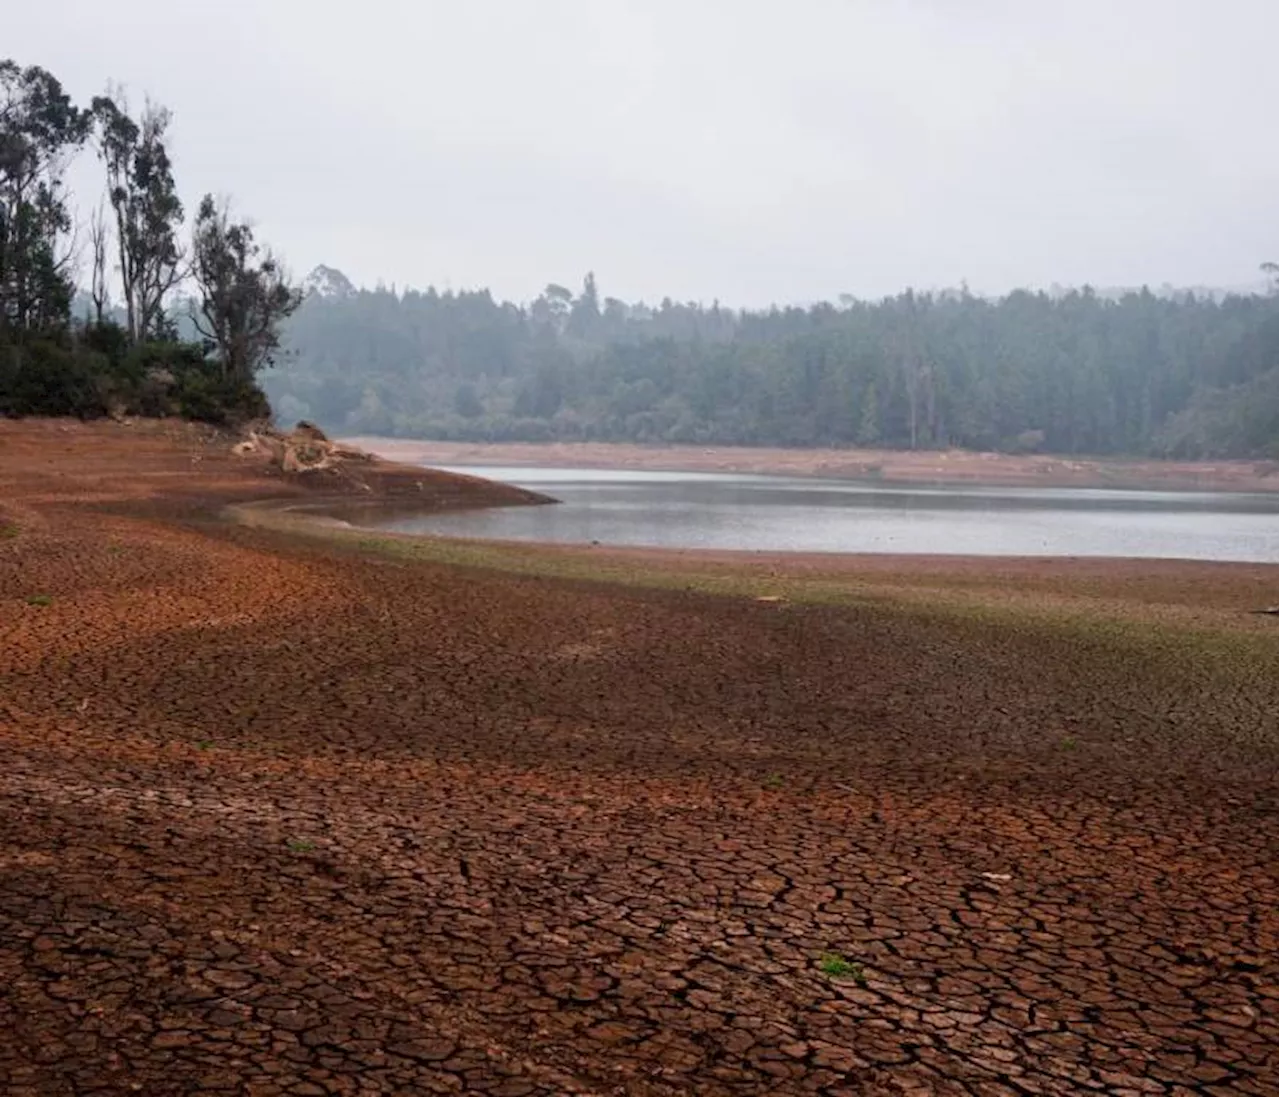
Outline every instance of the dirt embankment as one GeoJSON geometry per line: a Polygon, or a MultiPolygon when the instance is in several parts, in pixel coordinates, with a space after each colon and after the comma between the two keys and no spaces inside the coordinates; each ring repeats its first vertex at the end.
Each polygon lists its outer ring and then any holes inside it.
{"type": "MultiPolygon", "coordinates": [[[[472,1093],[490,1097],[828,1095],[1015,1097],[1019,1094],[1275,1094],[1277,1081],[1276,669],[1274,620],[1245,612],[1275,583],[1275,567],[1177,562],[843,561],[830,581],[851,584],[855,598],[814,605],[628,586],[624,556],[608,583],[367,554],[215,520],[228,504],[261,497],[315,499],[328,492],[195,428],[0,422],[0,1092],[11,1097],[221,1094],[266,1097],[472,1093]],[[989,594],[994,613],[899,596],[920,589],[989,594]]],[[[472,481],[382,470],[406,491],[474,502],[516,498],[472,481]]]]}
{"type": "Polygon", "coordinates": [[[1187,462],[1022,456],[952,450],[923,452],[819,449],[807,450],[735,447],[653,447],[606,443],[486,444],[358,438],[351,443],[396,460],[442,464],[535,465],[557,467],[607,468],[807,475],[907,483],[967,483],[1005,486],[1152,489],[1257,492],[1275,492],[1280,485],[1276,462],[1231,461],[1187,462]]]}
{"type": "Polygon", "coordinates": [[[29,478],[43,479],[52,490],[72,476],[80,483],[132,481],[175,498],[221,493],[227,500],[297,500],[320,505],[329,502],[353,511],[365,505],[427,510],[549,503],[547,496],[489,480],[396,462],[351,445],[333,442],[313,426],[283,434],[266,428],[236,433],[204,425],[173,420],[80,421],[61,419],[29,419],[20,421],[0,421],[0,467],[23,468],[29,478]]]}

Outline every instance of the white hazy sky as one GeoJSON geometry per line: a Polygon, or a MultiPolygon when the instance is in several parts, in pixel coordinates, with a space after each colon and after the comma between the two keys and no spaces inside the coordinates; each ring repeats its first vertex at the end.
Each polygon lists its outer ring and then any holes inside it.
{"type": "MultiPolygon", "coordinates": [[[[525,301],[550,280],[574,286],[592,268],[605,295],[757,304],[891,293],[905,286],[969,285],[981,293],[1028,285],[1242,284],[1278,252],[1277,0],[642,0],[265,0],[187,1],[15,0],[5,15],[0,54],[50,69],[83,102],[114,80],[138,103],[148,93],[175,111],[174,148],[180,187],[190,208],[207,189],[230,196],[299,274],[324,261],[363,283],[476,287],[525,301]]],[[[74,176],[81,187],[96,185],[86,164],[74,176]]]]}

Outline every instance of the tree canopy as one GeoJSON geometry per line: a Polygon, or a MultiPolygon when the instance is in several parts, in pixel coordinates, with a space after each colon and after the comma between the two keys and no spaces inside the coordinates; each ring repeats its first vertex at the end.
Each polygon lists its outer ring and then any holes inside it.
{"type": "Polygon", "coordinates": [[[231,222],[225,208],[208,195],[201,201],[190,250],[179,241],[184,219],[167,142],[171,112],[149,100],[136,118],[119,90],[94,98],[89,108],[76,107],[52,73],[0,59],[0,414],[176,414],[217,421],[266,416],[270,410],[255,378],[279,345],[279,326],[300,300],[278,261],[256,241],[248,224],[231,222]],[[93,305],[82,317],[73,314],[77,254],[72,199],[63,182],[68,164],[87,142],[93,145],[103,166],[105,193],[89,226],[90,262],[88,296],[93,305]],[[198,292],[187,300],[198,337],[179,339],[180,289],[193,278],[198,292]],[[110,306],[111,287],[118,287],[121,306],[110,306]]]}
{"type": "Polygon", "coordinates": [[[496,300],[487,292],[358,290],[328,267],[321,292],[311,293],[286,330],[291,361],[264,382],[281,416],[312,418],[335,430],[357,433],[495,441],[573,440],[801,446],[955,447],[1078,454],[1149,454],[1188,457],[1274,457],[1277,431],[1277,304],[1274,291],[1228,297],[1136,291],[1108,297],[1087,289],[1052,294],[1018,291],[992,301],[966,292],[904,293],[878,301],[744,311],[664,300],[656,308],[601,296],[590,273],[578,295],[554,282],[527,308],[496,300]]]}

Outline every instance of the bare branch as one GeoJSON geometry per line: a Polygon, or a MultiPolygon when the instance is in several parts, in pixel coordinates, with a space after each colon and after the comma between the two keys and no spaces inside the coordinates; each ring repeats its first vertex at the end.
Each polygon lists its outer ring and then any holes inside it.
{"type": "Polygon", "coordinates": [[[101,327],[104,322],[104,316],[108,301],[107,280],[107,261],[109,241],[109,234],[104,205],[100,202],[90,221],[91,263],[90,292],[94,307],[96,325],[101,327]]]}

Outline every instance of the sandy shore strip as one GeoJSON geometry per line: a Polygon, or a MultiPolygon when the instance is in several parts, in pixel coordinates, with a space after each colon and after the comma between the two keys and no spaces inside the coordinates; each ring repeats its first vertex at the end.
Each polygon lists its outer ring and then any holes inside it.
{"type": "Polygon", "coordinates": [[[813,450],[735,447],[654,447],[608,443],[490,444],[419,441],[376,438],[352,438],[350,442],[394,460],[437,465],[526,466],[799,475],[909,483],[983,484],[996,486],[1158,489],[1197,491],[1276,492],[1280,484],[1276,461],[1229,461],[1197,462],[1021,456],[963,451],[813,450]]]}

